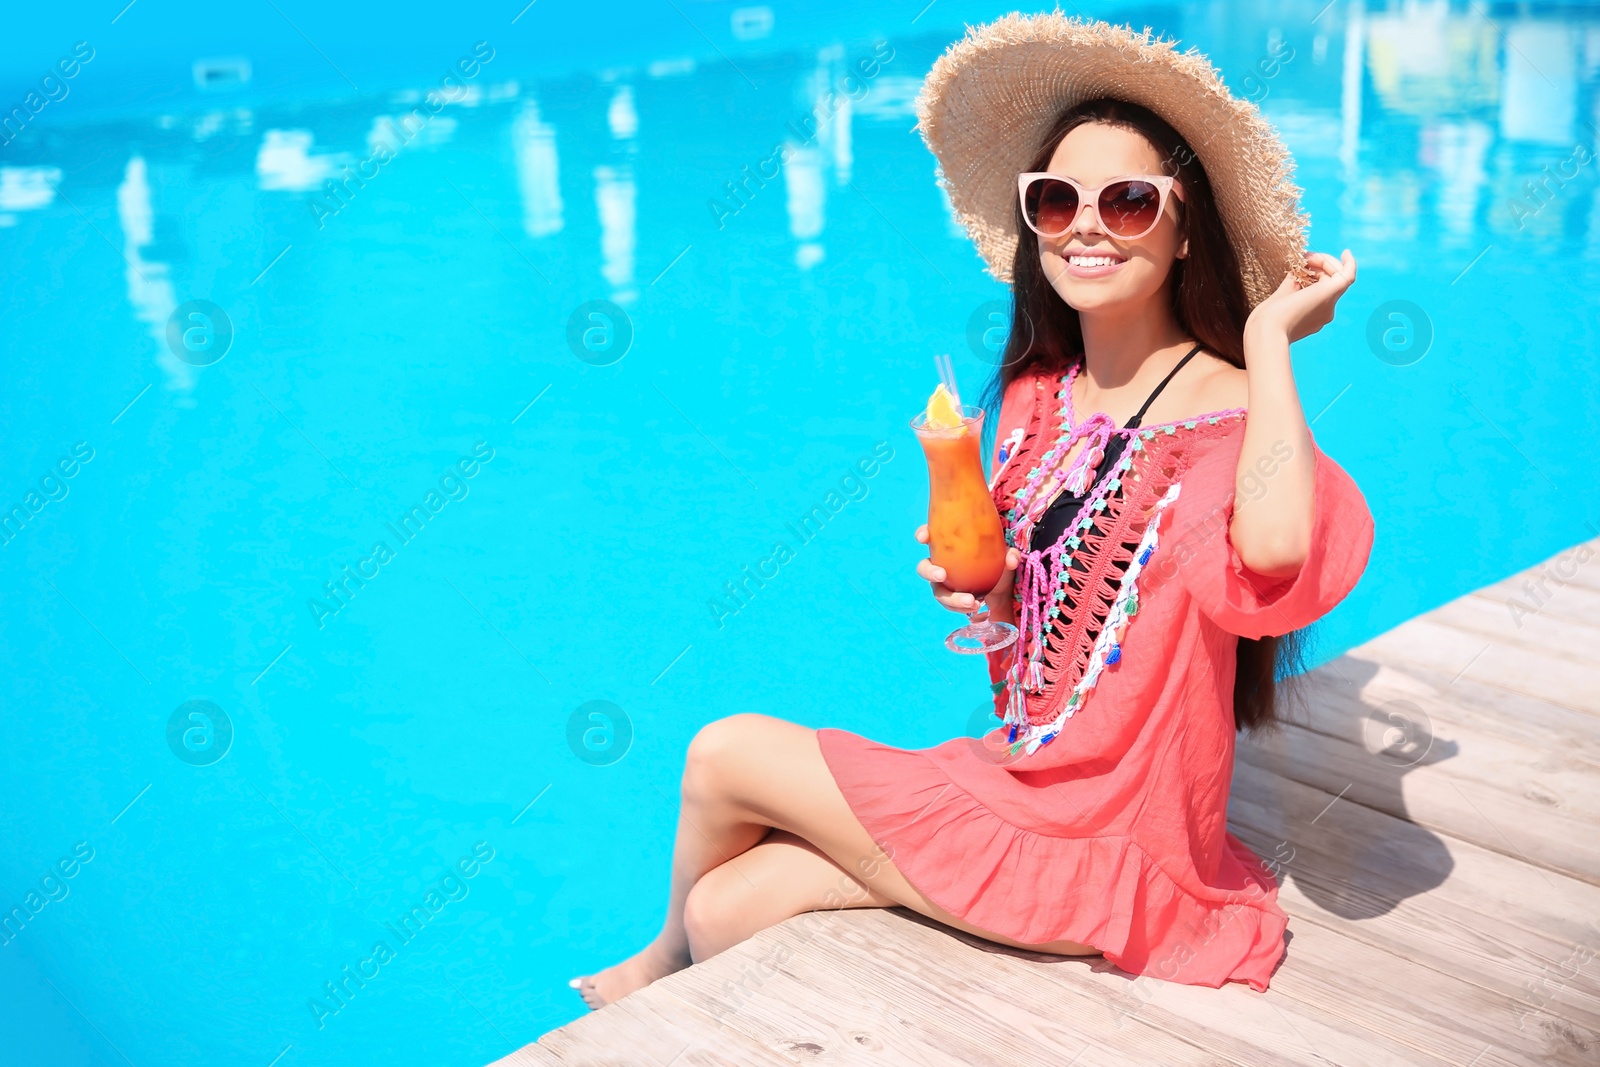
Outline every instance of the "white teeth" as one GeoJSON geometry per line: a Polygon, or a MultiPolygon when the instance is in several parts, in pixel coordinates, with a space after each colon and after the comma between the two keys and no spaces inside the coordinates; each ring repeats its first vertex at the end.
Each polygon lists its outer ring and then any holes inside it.
{"type": "Polygon", "coordinates": [[[1123,261],[1119,258],[1110,256],[1090,256],[1074,255],[1068,257],[1068,261],[1071,265],[1090,267],[1115,264],[1123,261]]]}

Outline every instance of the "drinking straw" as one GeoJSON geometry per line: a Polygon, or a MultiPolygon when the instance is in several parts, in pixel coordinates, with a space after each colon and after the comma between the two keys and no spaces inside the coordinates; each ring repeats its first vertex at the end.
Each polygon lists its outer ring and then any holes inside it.
{"type": "Polygon", "coordinates": [[[941,379],[947,390],[951,395],[958,410],[962,407],[952,362],[948,353],[935,356],[936,363],[941,379]]]}

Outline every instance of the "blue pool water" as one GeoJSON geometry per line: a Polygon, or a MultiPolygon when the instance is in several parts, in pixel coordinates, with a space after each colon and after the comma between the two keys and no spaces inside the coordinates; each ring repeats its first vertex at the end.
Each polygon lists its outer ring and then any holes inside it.
{"type": "MultiPolygon", "coordinates": [[[[24,909],[0,945],[0,1056],[6,1064],[484,1064],[581,1013],[566,980],[633,952],[661,923],[681,757],[696,728],[727,713],[760,711],[920,748],[962,733],[985,698],[983,666],[942,651],[951,622],[914,573],[926,473],[908,426],[948,351],[964,384],[989,374],[985,306],[1003,295],[950,219],[910,113],[917,82],[962,24],[1007,8],[950,2],[886,13],[835,6],[643,5],[597,16],[557,5],[359,18],[302,5],[205,18],[148,0],[116,16],[28,15],[0,54],[7,112],[84,39],[95,52],[0,152],[1,503],[23,508],[0,544],[5,742],[0,767],[0,907],[24,909]],[[800,146],[781,176],[750,182],[786,137],[800,146]],[[364,176],[333,196],[325,183],[348,165],[364,176]],[[407,120],[443,84],[453,102],[407,120]]],[[[1314,4],[1085,5],[1198,46],[1279,126],[1296,156],[1318,250],[1353,249],[1361,270],[1333,325],[1295,348],[1297,379],[1318,440],[1363,486],[1378,526],[1366,580],[1319,628],[1318,662],[1444,601],[1596,535],[1596,301],[1600,214],[1592,159],[1600,25],[1585,15],[1421,5],[1394,9],[1314,4]]]]}

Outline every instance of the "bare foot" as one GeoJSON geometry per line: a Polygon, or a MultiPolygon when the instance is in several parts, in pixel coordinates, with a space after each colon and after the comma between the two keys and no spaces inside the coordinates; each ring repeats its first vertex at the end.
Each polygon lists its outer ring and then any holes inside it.
{"type": "Polygon", "coordinates": [[[577,990],[592,1011],[615,1001],[659,979],[689,966],[691,962],[687,955],[677,957],[653,943],[634,956],[597,974],[571,979],[569,986],[577,990]]]}

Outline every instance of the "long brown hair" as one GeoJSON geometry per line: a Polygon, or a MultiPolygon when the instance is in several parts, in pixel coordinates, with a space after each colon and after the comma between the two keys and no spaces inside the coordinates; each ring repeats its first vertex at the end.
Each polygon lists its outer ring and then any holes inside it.
{"type": "MultiPolygon", "coordinates": [[[[1181,181],[1186,199],[1179,203],[1180,223],[1188,240],[1188,258],[1174,260],[1169,283],[1172,310],[1178,324],[1208,350],[1237,367],[1244,368],[1243,333],[1250,308],[1237,256],[1228,237],[1200,159],[1168,123],[1143,106],[1112,98],[1097,98],[1066,109],[1049,129],[1027,171],[1043,171],[1063,137],[1080,125],[1096,121],[1135,131],[1147,139],[1164,159],[1163,171],[1181,181]]],[[[996,424],[1000,400],[1007,386],[1020,375],[1041,371],[1059,373],[1084,357],[1080,315],[1058,295],[1042,272],[1037,235],[1025,224],[1020,203],[1016,204],[1014,224],[1019,237],[1013,268],[1012,328],[998,368],[984,395],[983,405],[991,411],[988,424],[996,424]]],[[[1254,731],[1279,721],[1283,692],[1278,683],[1303,671],[1307,631],[1297,630],[1279,637],[1238,638],[1234,704],[1236,728],[1254,731]]]]}

